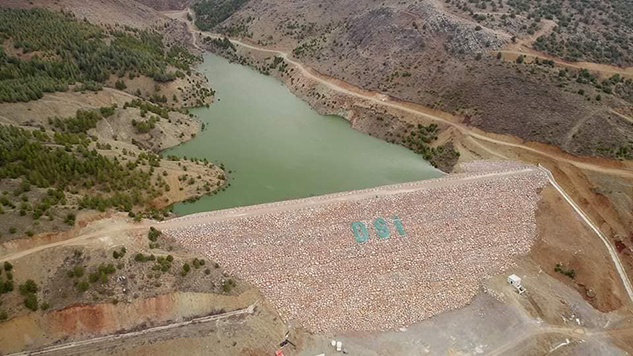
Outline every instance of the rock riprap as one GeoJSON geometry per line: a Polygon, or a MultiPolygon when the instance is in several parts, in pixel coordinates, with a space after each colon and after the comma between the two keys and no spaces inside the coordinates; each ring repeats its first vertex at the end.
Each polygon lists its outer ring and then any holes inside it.
{"type": "Polygon", "coordinates": [[[188,248],[219,262],[231,273],[257,286],[286,320],[291,320],[314,332],[392,329],[409,325],[434,315],[466,305],[478,291],[482,280],[502,272],[513,265],[514,256],[529,252],[537,234],[535,215],[540,189],[548,182],[544,173],[535,167],[494,162],[479,162],[462,167],[468,172],[437,179],[391,186],[392,194],[383,194],[385,187],[330,195],[349,199],[308,198],[293,202],[306,202],[299,208],[286,211],[276,211],[265,207],[283,206],[284,202],[205,213],[216,218],[225,214],[231,218],[200,225],[182,227],[164,231],[188,248]],[[508,170],[517,172],[505,175],[494,175],[508,170]],[[362,226],[367,228],[367,240],[363,242],[365,236],[362,226]],[[263,213],[246,214],[254,209],[263,213]]]}

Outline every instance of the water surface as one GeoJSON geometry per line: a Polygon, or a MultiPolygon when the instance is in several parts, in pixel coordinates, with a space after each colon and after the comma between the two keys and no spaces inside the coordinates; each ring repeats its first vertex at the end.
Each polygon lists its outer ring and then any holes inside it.
{"type": "Polygon", "coordinates": [[[247,67],[230,63],[221,57],[206,52],[199,70],[208,77],[217,99],[209,108],[200,108],[192,110],[207,127],[196,138],[175,148],[165,151],[164,155],[171,155],[206,158],[210,161],[224,164],[231,185],[226,191],[202,198],[194,203],[176,204],[175,213],[184,214],[277,201],[438,177],[443,175],[418,155],[401,146],[388,143],[356,131],[341,117],[320,115],[293,94],[278,80],[261,74],[247,67]]]}

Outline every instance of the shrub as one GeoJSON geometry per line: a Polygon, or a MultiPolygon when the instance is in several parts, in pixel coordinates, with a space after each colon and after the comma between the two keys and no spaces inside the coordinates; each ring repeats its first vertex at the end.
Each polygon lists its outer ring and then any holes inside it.
{"type": "Polygon", "coordinates": [[[41,310],[45,311],[45,310],[49,309],[50,306],[49,305],[47,302],[43,302],[45,303],[42,303],[41,308],[41,310]]]}
{"type": "Polygon", "coordinates": [[[10,262],[6,261],[4,263],[4,270],[7,271],[7,272],[12,270],[13,266],[10,262]]]}
{"type": "Polygon", "coordinates": [[[160,230],[153,228],[155,227],[150,227],[150,229],[148,233],[148,239],[153,242],[156,242],[158,238],[162,233],[160,230]]]}
{"type": "Polygon", "coordinates": [[[38,291],[38,287],[36,283],[31,279],[28,279],[25,283],[19,286],[19,290],[22,295],[26,295],[30,293],[35,293],[38,291]]]}
{"type": "Polygon", "coordinates": [[[123,90],[127,88],[127,86],[124,81],[119,79],[120,80],[117,80],[115,84],[115,88],[118,90],[123,90]]]}
{"type": "Polygon", "coordinates": [[[87,281],[82,281],[76,284],[76,286],[77,290],[82,293],[88,290],[90,285],[89,284],[87,281]]]}
{"type": "Polygon", "coordinates": [[[125,247],[124,246],[118,251],[113,251],[113,258],[115,258],[116,259],[121,258],[125,255],[127,251],[125,247]]]}
{"type": "Polygon", "coordinates": [[[76,217],[74,214],[70,213],[66,216],[66,217],[64,221],[67,225],[72,226],[74,226],[75,225],[76,217]]]}
{"type": "Polygon", "coordinates": [[[8,315],[5,311],[1,311],[3,312],[0,312],[0,320],[2,320],[3,321],[8,319],[8,315]]]}
{"type": "Polygon", "coordinates": [[[38,300],[36,295],[32,293],[28,293],[30,294],[27,294],[24,300],[24,303],[25,307],[35,312],[38,308],[38,300]]]}
{"type": "Polygon", "coordinates": [[[576,274],[574,269],[565,270],[561,264],[556,264],[555,269],[555,271],[562,274],[567,276],[572,279],[574,279],[576,274]]]}
{"type": "Polygon", "coordinates": [[[10,292],[14,290],[14,285],[13,281],[5,281],[4,283],[0,283],[0,294],[2,294],[10,292]]]}
{"type": "Polygon", "coordinates": [[[235,284],[233,280],[231,279],[227,279],[229,280],[225,280],[222,285],[223,292],[227,293],[230,292],[230,291],[235,284]]]}

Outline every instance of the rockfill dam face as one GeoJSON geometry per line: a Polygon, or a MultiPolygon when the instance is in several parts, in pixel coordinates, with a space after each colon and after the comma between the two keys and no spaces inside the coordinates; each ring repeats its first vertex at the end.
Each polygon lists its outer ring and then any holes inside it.
{"type": "Polygon", "coordinates": [[[300,325],[313,332],[386,330],[409,325],[438,313],[465,306],[478,291],[482,280],[503,272],[513,265],[514,256],[528,253],[537,236],[535,215],[540,189],[548,183],[544,172],[535,167],[504,162],[481,161],[462,165],[466,173],[449,175],[442,178],[282,202],[197,214],[180,218],[182,226],[163,231],[184,245],[217,261],[231,273],[257,286],[286,320],[300,325]]]}

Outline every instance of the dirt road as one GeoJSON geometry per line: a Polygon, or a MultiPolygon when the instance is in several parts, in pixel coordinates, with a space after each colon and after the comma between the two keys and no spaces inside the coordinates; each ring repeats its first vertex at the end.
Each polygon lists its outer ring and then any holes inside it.
{"type": "MultiPolygon", "coordinates": [[[[521,344],[539,335],[563,335],[568,337],[573,340],[596,339],[609,338],[614,331],[597,331],[589,330],[582,328],[556,327],[543,327],[532,331],[512,340],[508,340],[505,344],[493,350],[486,355],[491,356],[511,355],[522,354],[518,349],[520,348],[521,344]]],[[[623,328],[615,331],[620,334],[633,336],[633,328],[623,328]]],[[[549,351],[551,353],[560,347],[569,344],[562,344],[549,351]]],[[[527,353],[530,350],[521,350],[527,353]]]]}
{"type": "Polygon", "coordinates": [[[7,355],[12,356],[43,355],[52,353],[65,354],[76,351],[73,349],[85,349],[92,345],[98,345],[102,347],[108,347],[114,342],[120,340],[168,330],[196,324],[201,324],[213,322],[231,317],[247,314],[254,314],[255,303],[247,308],[238,310],[215,315],[196,318],[188,321],[178,322],[170,324],[127,333],[117,334],[100,337],[53,346],[34,351],[26,351],[7,355]]]}
{"type": "Polygon", "coordinates": [[[604,77],[609,77],[618,74],[623,77],[628,78],[633,78],[633,67],[622,68],[609,65],[589,62],[570,62],[551,56],[541,53],[529,48],[524,48],[518,49],[514,48],[505,50],[497,51],[502,53],[506,59],[511,59],[510,56],[519,57],[517,56],[522,55],[529,59],[537,58],[541,60],[552,60],[557,66],[575,69],[585,69],[589,71],[597,73],[604,77]]]}
{"type": "Polygon", "coordinates": [[[620,260],[616,251],[607,238],[602,232],[589,218],[582,210],[559,185],[550,171],[543,167],[539,167],[546,173],[551,184],[572,207],[580,217],[598,236],[607,249],[625,288],[629,297],[629,299],[633,304],[633,287],[624,267],[620,260]]]}

